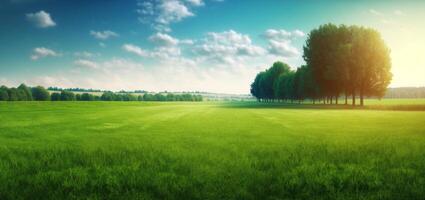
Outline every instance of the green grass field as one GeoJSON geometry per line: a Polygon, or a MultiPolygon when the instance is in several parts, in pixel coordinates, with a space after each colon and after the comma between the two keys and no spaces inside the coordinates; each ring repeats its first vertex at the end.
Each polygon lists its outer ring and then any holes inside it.
{"type": "MultiPolygon", "coordinates": [[[[424,199],[425,192],[425,111],[387,111],[379,109],[328,109],[324,106],[311,107],[278,105],[270,106],[253,102],[237,103],[207,103],[93,102],[0,102],[0,199],[185,199],[424,199]]],[[[371,99],[370,104],[379,105],[393,105],[404,104],[410,100],[394,100],[380,104],[371,99]]]]}

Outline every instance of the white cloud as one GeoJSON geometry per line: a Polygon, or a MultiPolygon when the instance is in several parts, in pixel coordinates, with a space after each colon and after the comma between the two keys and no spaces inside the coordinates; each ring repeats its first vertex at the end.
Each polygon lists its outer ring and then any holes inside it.
{"type": "Polygon", "coordinates": [[[264,55],[265,51],[262,47],[254,45],[251,40],[249,36],[237,32],[233,30],[221,32],[211,32],[207,34],[207,37],[202,40],[200,44],[196,45],[192,52],[200,56],[204,59],[208,59],[215,62],[226,63],[231,64],[244,59],[244,57],[254,57],[264,55]]]}
{"type": "Polygon", "coordinates": [[[187,18],[195,16],[194,8],[201,6],[205,4],[203,0],[151,0],[143,1],[139,0],[137,4],[138,9],[136,10],[139,15],[138,20],[143,23],[148,24],[153,28],[158,31],[165,32],[171,32],[170,24],[174,23],[179,22],[187,18]]]}
{"type": "Polygon", "coordinates": [[[117,37],[120,35],[114,32],[109,30],[101,31],[92,31],[94,30],[90,31],[90,35],[91,35],[97,39],[104,40],[106,40],[113,37],[117,37]]]}
{"type": "Polygon", "coordinates": [[[124,44],[122,47],[122,49],[128,52],[133,53],[139,56],[145,57],[149,56],[149,53],[145,50],[135,45],[131,44],[124,44]]]}
{"type": "Polygon", "coordinates": [[[179,42],[179,40],[170,36],[171,35],[161,33],[157,33],[149,37],[149,40],[161,46],[174,46],[178,44],[179,42]]]}
{"type": "Polygon", "coordinates": [[[38,27],[42,28],[46,28],[56,26],[56,24],[51,17],[50,14],[42,10],[36,13],[30,13],[26,14],[27,19],[38,27]]]}
{"type": "Polygon", "coordinates": [[[53,50],[43,47],[38,47],[33,49],[33,52],[30,58],[33,60],[37,60],[41,58],[48,57],[56,57],[61,55],[53,50]]]}
{"type": "Polygon", "coordinates": [[[273,29],[267,29],[263,35],[263,37],[267,39],[268,43],[269,43],[268,50],[269,53],[274,55],[279,56],[286,58],[288,58],[300,56],[300,52],[297,48],[292,45],[292,41],[305,36],[306,34],[300,30],[297,29],[293,31],[287,31],[283,29],[279,30],[273,29]]]}
{"type": "Polygon", "coordinates": [[[370,13],[377,16],[383,16],[384,14],[374,9],[369,9],[369,13],[370,13]]]}
{"type": "Polygon", "coordinates": [[[186,1],[195,6],[200,6],[204,5],[203,1],[201,0],[186,0],[186,1]]]}
{"type": "Polygon", "coordinates": [[[286,57],[286,58],[299,56],[300,54],[300,53],[297,48],[296,48],[292,46],[290,41],[280,41],[270,40],[269,43],[269,48],[268,46],[269,53],[279,56],[286,57]]]}
{"type": "Polygon", "coordinates": [[[290,40],[302,37],[306,36],[305,35],[305,33],[300,30],[297,29],[293,31],[287,31],[283,29],[278,30],[274,29],[267,29],[263,35],[265,38],[269,40],[282,41],[290,40]]]}
{"type": "Polygon", "coordinates": [[[92,69],[96,69],[98,68],[98,64],[96,62],[88,60],[83,59],[79,59],[75,61],[74,60],[74,64],[81,67],[84,67],[92,69]]]}

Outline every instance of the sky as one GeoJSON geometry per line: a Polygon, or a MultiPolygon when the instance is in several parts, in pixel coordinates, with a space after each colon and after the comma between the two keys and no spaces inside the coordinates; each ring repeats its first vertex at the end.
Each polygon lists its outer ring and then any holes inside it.
{"type": "Polygon", "coordinates": [[[393,79],[390,87],[425,86],[425,11],[425,1],[361,1],[335,1],[233,0],[74,0],[0,0],[0,85],[16,86],[22,83],[33,86],[37,85],[62,87],[66,88],[73,87],[116,90],[179,91],[197,91],[244,94],[249,93],[250,84],[258,72],[269,67],[276,61],[286,62],[294,69],[304,64],[302,49],[310,31],[326,23],[367,26],[378,30],[391,50],[393,79]]]}

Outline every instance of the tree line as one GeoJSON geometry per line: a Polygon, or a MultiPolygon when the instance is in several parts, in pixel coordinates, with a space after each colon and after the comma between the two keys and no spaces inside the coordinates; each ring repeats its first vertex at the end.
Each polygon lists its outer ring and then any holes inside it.
{"type": "Polygon", "coordinates": [[[33,87],[29,87],[24,84],[20,84],[18,88],[9,88],[5,86],[0,86],[0,101],[203,101],[203,97],[200,95],[193,95],[188,93],[178,94],[166,93],[168,94],[155,93],[157,94],[145,93],[142,95],[136,95],[129,93],[117,93],[109,91],[103,92],[101,96],[90,94],[92,93],[75,93],[68,90],[57,91],[57,90],[51,93],[48,90],[41,86],[33,87]]]}
{"type": "Polygon", "coordinates": [[[360,105],[364,105],[364,98],[373,96],[379,98],[383,97],[388,86],[392,78],[391,69],[390,51],[381,37],[379,32],[374,29],[356,26],[350,26],[329,24],[325,24],[316,29],[312,30],[309,34],[305,44],[303,57],[306,64],[293,71],[287,64],[280,62],[276,62],[268,69],[262,72],[258,73],[251,85],[251,94],[260,101],[302,101],[306,99],[311,99],[314,103],[318,100],[326,104],[338,104],[341,95],[344,95],[345,104],[348,104],[348,98],[351,97],[352,101],[352,105],[356,105],[356,97],[360,98],[360,105]]]}

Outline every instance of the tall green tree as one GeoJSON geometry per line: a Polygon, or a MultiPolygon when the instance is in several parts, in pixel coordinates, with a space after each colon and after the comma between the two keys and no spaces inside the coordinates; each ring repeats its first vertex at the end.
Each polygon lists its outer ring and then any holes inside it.
{"type": "Polygon", "coordinates": [[[32,101],[33,99],[32,95],[31,88],[22,83],[22,85],[21,83],[18,87],[18,89],[24,92],[25,96],[25,101],[32,101]]]}
{"type": "Polygon", "coordinates": [[[33,99],[37,101],[48,101],[50,100],[50,96],[49,91],[45,89],[45,88],[41,86],[37,86],[37,87],[32,88],[31,92],[32,92],[33,99]]]}

